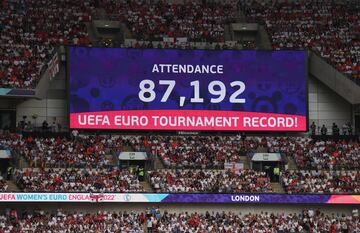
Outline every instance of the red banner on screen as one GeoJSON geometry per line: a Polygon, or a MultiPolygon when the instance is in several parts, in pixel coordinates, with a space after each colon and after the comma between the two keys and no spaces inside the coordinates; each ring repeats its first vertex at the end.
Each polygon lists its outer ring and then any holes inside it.
{"type": "Polygon", "coordinates": [[[228,130],[251,131],[255,130],[274,131],[306,131],[306,117],[294,115],[267,113],[244,112],[203,110],[148,110],[144,111],[134,110],[128,110],[124,111],[108,111],[80,113],[70,113],[70,128],[101,129],[110,129],[159,130],[228,130]]]}

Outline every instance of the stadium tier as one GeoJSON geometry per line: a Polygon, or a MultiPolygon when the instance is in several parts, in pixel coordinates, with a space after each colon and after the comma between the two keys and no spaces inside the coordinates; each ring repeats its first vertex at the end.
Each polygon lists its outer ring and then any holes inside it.
{"type": "MultiPolygon", "coordinates": [[[[359,143],[342,141],[339,147],[335,141],[328,140],[324,141],[315,140],[308,137],[252,137],[242,138],[238,136],[157,136],[105,135],[101,136],[81,135],[74,139],[64,137],[50,138],[14,135],[2,136],[0,143],[18,154],[19,158],[25,158],[30,167],[14,171],[14,180],[20,189],[25,191],[62,192],[145,192],[139,181],[139,175],[137,170],[120,169],[112,162],[115,158],[108,155],[117,153],[125,148],[132,151],[145,151],[158,156],[160,164],[168,169],[157,169],[148,172],[148,182],[155,192],[166,193],[265,193],[274,192],[271,182],[279,182],[286,193],[325,193],[329,194],[358,193],[359,185],[356,158],[359,143]],[[287,164],[289,159],[294,161],[299,170],[286,170],[276,175],[265,170],[261,172],[249,169],[241,170],[235,169],[234,164],[253,164],[252,157],[260,148],[265,149],[264,153],[280,153],[285,154],[289,157],[280,159],[287,164]],[[303,162],[305,157],[309,163],[308,170],[304,170],[303,162]]],[[[7,187],[6,182],[1,187],[7,187]]]]}
{"type": "Polygon", "coordinates": [[[0,20],[0,47],[1,51],[0,60],[0,87],[5,88],[35,88],[47,63],[53,56],[58,46],[64,44],[86,45],[90,43],[87,33],[86,27],[84,23],[90,21],[94,10],[92,1],[49,1],[2,1],[1,5],[0,20]]]}
{"type": "Polygon", "coordinates": [[[360,5],[358,1],[330,1],[325,0],[321,1],[280,1],[275,3],[271,2],[251,1],[239,1],[241,7],[249,22],[263,23],[271,39],[273,49],[299,49],[308,48],[314,51],[329,62],[339,70],[357,81],[360,77],[360,28],[358,23],[359,17],[360,5]]]}
{"type": "Polygon", "coordinates": [[[200,170],[162,170],[160,171],[155,171],[150,173],[150,181],[155,190],[159,192],[188,192],[192,193],[201,192],[209,193],[213,192],[226,193],[253,193],[262,192],[260,193],[272,192],[269,179],[266,174],[248,170],[243,170],[238,173],[218,171],[200,170]]]}
{"type": "Polygon", "coordinates": [[[226,212],[222,211],[200,213],[195,211],[191,212],[173,212],[156,207],[152,207],[140,212],[133,212],[119,211],[115,212],[105,211],[99,211],[95,213],[74,211],[67,211],[60,209],[49,212],[42,209],[26,210],[6,209],[6,213],[1,213],[0,218],[0,232],[86,232],[128,232],[132,233],[153,232],[165,233],[172,232],[192,232],[196,233],[205,232],[237,233],[244,232],[264,233],[267,232],[288,232],[292,233],[299,232],[358,232],[360,219],[356,213],[344,215],[325,214],[319,210],[309,209],[305,209],[296,213],[278,213],[264,212],[259,214],[226,212]]]}
{"type": "Polygon", "coordinates": [[[140,184],[137,175],[131,173],[127,170],[121,170],[116,168],[108,169],[80,169],[70,168],[68,169],[51,169],[43,171],[33,169],[19,170],[15,170],[14,177],[19,188],[26,192],[144,192],[143,188],[140,184]]]}
{"type": "Polygon", "coordinates": [[[201,4],[193,1],[189,1],[184,4],[174,4],[160,1],[155,4],[150,4],[140,1],[120,1],[104,0],[103,6],[111,19],[124,21],[127,25],[132,34],[137,40],[154,41],[161,40],[165,37],[173,37],[178,38],[185,37],[192,41],[200,41],[225,42],[224,33],[224,29],[225,25],[235,21],[236,16],[236,5],[225,2],[221,4],[217,3],[201,4]]]}
{"type": "MultiPolygon", "coordinates": [[[[359,36],[360,29],[357,23],[359,19],[359,3],[355,1],[347,1],[348,3],[328,1],[308,1],[305,5],[302,1],[280,2],[275,4],[252,1],[243,1],[207,2],[199,3],[190,1],[183,4],[174,4],[161,1],[154,4],[145,3],[141,1],[116,1],[106,0],[101,2],[88,0],[75,2],[67,1],[58,2],[48,1],[43,2],[29,1],[22,2],[14,1],[3,1],[0,17],[1,29],[0,47],[2,51],[0,75],[0,87],[7,88],[35,88],[49,61],[60,45],[89,45],[98,43],[106,46],[113,44],[123,44],[122,42],[101,38],[92,42],[85,23],[91,23],[93,19],[110,19],[124,23],[131,38],[141,41],[150,41],[145,47],[154,47],[152,41],[161,41],[166,38],[186,38],[184,42],[192,41],[218,43],[226,42],[225,34],[229,25],[239,22],[251,22],[265,24],[273,49],[309,49],[314,51],[324,58],[340,71],[358,81],[360,74],[359,58],[360,54],[359,36]],[[100,12],[105,12],[106,16],[101,16],[100,12]],[[245,15],[245,20],[240,20],[245,15]]],[[[258,48],[253,40],[238,41],[232,48],[244,47],[248,49],[258,48]]],[[[165,45],[159,47],[174,47],[174,39],[165,45]]],[[[228,49],[227,43],[223,47],[218,44],[215,48],[228,49]]],[[[133,43],[133,47],[140,47],[141,43],[133,43]]]]}
{"type": "Polygon", "coordinates": [[[331,171],[311,170],[307,171],[301,170],[297,171],[291,170],[293,171],[287,171],[282,173],[281,179],[285,188],[288,193],[359,193],[358,187],[359,187],[359,171],[331,171]]]}

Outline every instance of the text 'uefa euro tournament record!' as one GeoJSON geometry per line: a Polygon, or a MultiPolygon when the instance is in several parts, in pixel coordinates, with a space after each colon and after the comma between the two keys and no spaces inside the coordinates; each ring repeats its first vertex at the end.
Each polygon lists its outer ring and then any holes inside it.
{"type": "Polygon", "coordinates": [[[305,131],[307,123],[307,103],[306,53],[302,51],[253,51],[227,50],[223,51],[197,50],[151,49],[97,48],[71,47],[69,51],[70,128],[105,129],[166,130],[212,130],[271,131],[305,131]]]}

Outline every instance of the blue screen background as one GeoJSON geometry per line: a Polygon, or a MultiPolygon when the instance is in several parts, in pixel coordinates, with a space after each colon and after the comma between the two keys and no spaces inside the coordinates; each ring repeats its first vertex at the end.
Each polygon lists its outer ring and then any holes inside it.
{"type": "Polygon", "coordinates": [[[261,112],[288,114],[307,116],[307,88],[306,51],[259,51],[237,50],[186,50],[164,49],[91,48],[81,47],[69,47],[70,113],[122,110],[191,109],[261,112]],[[160,74],[151,72],[154,64],[181,64],[204,65],[223,65],[224,74],[160,74]],[[159,80],[176,80],[176,85],[169,99],[165,104],[160,102],[162,96],[165,91],[165,86],[156,85],[155,91],[158,95],[152,103],[143,103],[138,99],[139,83],[145,79],[151,79],[157,84],[159,80]],[[215,79],[224,82],[227,88],[227,95],[223,102],[216,104],[209,102],[212,95],[208,93],[208,84],[215,79]],[[229,97],[236,89],[230,88],[230,81],[241,80],[246,84],[246,89],[240,97],[247,99],[245,104],[235,104],[229,103],[229,97]],[[193,104],[188,101],[193,95],[193,87],[190,86],[190,81],[200,80],[200,96],[205,99],[205,103],[193,104]],[[186,101],[183,107],[179,106],[179,96],[186,96],[186,101]]]}

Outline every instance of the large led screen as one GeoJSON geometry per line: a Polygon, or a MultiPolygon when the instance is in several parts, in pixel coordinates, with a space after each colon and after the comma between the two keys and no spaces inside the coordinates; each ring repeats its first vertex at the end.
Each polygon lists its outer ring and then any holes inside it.
{"type": "Polygon", "coordinates": [[[221,130],[256,131],[305,131],[307,127],[307,94],[306,51],[259,51],[237,50],[191,50],[157,49],[102,48],[69,47],[69,82],[70,128],[103,129],[166,130],[221,130]]]}

